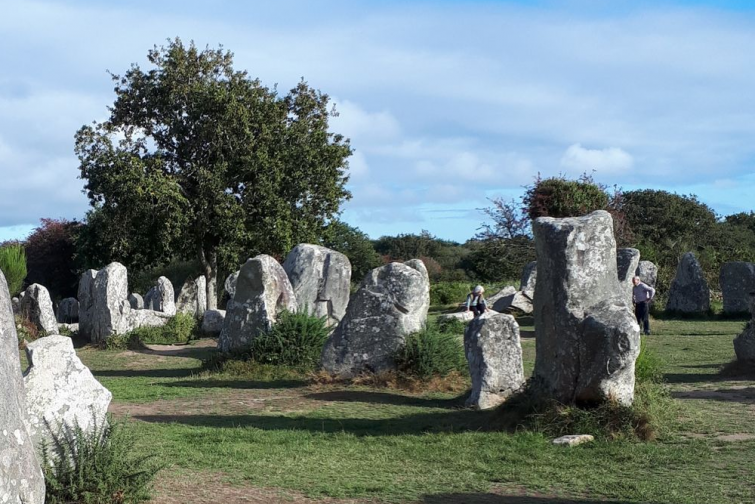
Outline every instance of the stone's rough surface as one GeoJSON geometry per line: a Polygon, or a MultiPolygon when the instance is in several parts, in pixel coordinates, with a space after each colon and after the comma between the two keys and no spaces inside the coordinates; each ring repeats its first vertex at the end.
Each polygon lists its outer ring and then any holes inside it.
{"type": "Polygon", "coordinates": [[[297,304],[295,295],[285,271],[273,257],[264,254],[248,260],[241,269],[237,281],[233,302],[229,304],[221,333],[218,342],[218,347],[221,351],[226,352],[248,347],[259,333],[270,329],[283,309],[292,312],[297,311],[297,304]]]}
{"type": "Polygon", "coordinates": [[[206,310],[203,317],[201,327],[202,332],[213,335],[219,335],[222,329],[226,315],[226,310],[206,310]]]}
{"type": "Polygon", "coordinates": [[[583,217],[558,219],[545,217],[536,219],[533,225],[537,254],[537,283],[534,302],[536,345],[536,361],[533,376],[546,393],[564,403],[597,403],[613,398],[623,404],[632,404],[634,391],[634,364],[639,352],[639,328],[618,282],[616,251],[611,215],[604,211],[597,211],[583,217]]]}
{"type": "Polygon", "coordinates": [[[377,373],[395,368],[394,354],[403,344],[407,335],[425,328],[429,303],[429,280],[425,271],[413,260],[411,265],[396,262],[374,269],[365,276],[357,292],[351,298],[345,315],[325,344],[321,361],[322,368],[329,373],[345,377],[352,377],[366,371],[377,373]]]}
{"type": "Polygon", "coordinates": [[[704,313],[710,310],[710,292],[701,267],[692,252],[686,252],[679,263],[675,277],[671,284],[666,310],[685,313],[704,313]]]}
{"type": "Polygon", "coordinates": [[[195,279],[190,278],[186,280],[180,291],[176,301],[176,311],[179,313],[185,313],[193,315],[196,319],[202,319],[203,315],[207,308],[206,285],[206,280],[204,276],[200,276],[195,279]]]}
{"type": "Polygon", "coordinates": [[[145,309],[143,310],[130,310],[126,317],[126,327],[124,333],[140,327],[157,327],[164,326],[173,317],[165,313],[152,310],[145,309]]]}
{"type": "Polygon", "coordinates": [[[516,291],[508,295],[499,299],[493,304],[487,306],[492,306],[492,309],[498,312],[504,313],[505,312],[521,312],[527,314],[532,313],[533,309],[532,300],[521,292],[520,291],[516,291]]]}
{"type": "Polygon", "coordinates": [[[472,392],[466,402],[467,406],[483,409],[492,408],[502,403],[513,393],[520,389],[524,382],[522,352],[518,325],[513,316],[504,314],[486,314],[470,321],[464,335],[464,345],[472,383],[472,392]]]}
{"type": "Polygon", "coordinates": [[[722,265],[719,278],[723,297],[723,311],[727,313],[734,313],[749,312],[751,303],[755,294],[755,264],[746,262],[728,262],[722,265]]]}
{"type": "Polygon", "coordinates": [[[490,297],[486,297],[487,306],[490,308],[493,308],[497,302],[503,298],[505,298],[514,294],[517,292],[516,288],[512,286],[507,286],[502,289],[490,297]]]}
{"type": "Polygon", "coordinates": [[[537,261],[532,261],[525,266],[523,270],[519,290],[526,296],[531,299],[534,299],[534,294],[537,277],[537,261]]]}
{"type": "Polygon", "coordinates": [[[734,339],[734,348],[737,360],[744,362],[751,362],[755,365],[755,320],[750,320],[746,325],[743,332],[734,339]]]}
{"type": "Polygon", "coordinates": [[[30,366],[24,375],[29,419],[29,432],[36,446],[40,446],[43,440],[52,445],[54,436],[72,431],[77,424],[84,432],[89,433],[106,422],[107,409],[112,397],[111,393],[98,382],[87,367],[82,364],[75,352],[71,339],[64,336],[54,335],[38,339],[28,344],[26,352],[30,366]]]}
{"type": "Polygon", "coordinates": [[[141,310],[145,308],[145,304],[144,300],[140,294],[136,293],[131,293],[128,298],[128,300],[132,310],[141,310]]]}
{"type": "Polygon", "coordinates": [[[153,310],[157,311],[155,307],[159,304],[156,299],[157,297],[157,287],[153,286],[148,290],[143,299],[144,305],[144,309],[153,310]]]}
{"type": "MultiPolygon", "coordinates": [[[[127,300],[128,292],[127,270],[122,264],[115,262],[96,272],[91,293],[93,300],[92,308],[89,314],[91,326],[89,335],[83,334],[93,342],[102,342],[114,334],[123,334],[129,330],[128,316],[131,310],[127,300]]],[[[80,333],[82,328],[80,320],[80,333]]]]}
{"type": "Polygon", "coordinates": [[[236,290],[236,286],[240,272],[241,271],[237,271],[230,274],[226,279],[224,283],[224,288],[227,295],[231,300],[234,298],[236,290]]]}
{"type": "Polygon", "coordinates": [[[176,314],[175,296],[172,284],[166,277],[162,276],[158,278],[156,286],[156,291],[152,300],[153,310],[162,312],[171,316],[176,314]]]}
{"type": "Polygon", "coordinates": [[[78,321],[79,315],[79,302],[74,298],[66,298],[61,300],[58,306],[57,320],[61,323],[73,323],[78,321]]]}
{"type": "Polygon", "coordinates": [[[594,436],[585,434],[580,435],[568,435],[557,438],[552,441],[553,444],[559,445],[563,445],[571,447],[590,442],[594,441],[594,436]]]}
{"type": "Polygon", "coordinates": [[[646,284],[650,286],[655,288],[657,280],[657,276],[658,270],[656,265],[652,261],[641,260],[639,263],[635,272],[635,275],[640,277],[641,281],[646,284]]]}
{"type": "Polygon", "coordinates": [[[321,246],[306,244],[299,244],[288,255],[282,265],[288,276],[295,294],[298,306],[302,309],[306,309],[316,317],[327,317],[327,325],[336,326],[344,316],[350,295],[351,265],[349,259],[345,255],[321,246]]]}
{"type": "Polygon", "coordinates": [[[450,320],[454,319],[464,321],[469,321],[474,319],[474,312],[466,310],[462,311],[453,313],[443,314],[438,316],[438,320],[450,320]]]}
{"type": "Polygon", "coordinates": [[[26,407],[26,396],[23,382],[18,349],[18,341],[8,288],[4,275],[0,272],[0,381],[2,385],[0,393],[0,501],[16,504],[43,504],[45,499],[45,484],[33,442],[27,430],[28,418],[26,407]]]}
{"type": "Polygon", "coordinates": [[[639,250],[632,248],[619,248],[617,251],[617,267],[618,279],[622,290],[627,298],[627,302],[628,306],[632,307],[632,292],[634,286],[632,280],[639,265],[640,259],[640,254],[639,250]]]}
{"type": "Polygon", "coordinates": [[[93,292],[94,280],[97,274],[96,270],[90,269],[83,273],[80,279],[78,290],[79,310],[79,331],[80,335],[86,338],[90,338],[92,323],[92,319],[94,304],[93,292]]]}
{"type": "Polygon", "coordinates": [[[25,294],[20,303],[20,311],[23,317],[24,317],[37,326],[37,328],[48,334],[55,334],[58,330],[57,322],[52,303],[48,290],[44,286],[35,283],[27,287],[25,294]]]}

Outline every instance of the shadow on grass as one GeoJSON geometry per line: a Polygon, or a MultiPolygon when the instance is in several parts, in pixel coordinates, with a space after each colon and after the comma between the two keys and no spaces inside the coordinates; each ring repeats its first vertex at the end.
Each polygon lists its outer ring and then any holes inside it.
{"type": "Polygon", "coordinates": [[[93,370],[94,377],[125,377],[129,378],[138,377],[161,378],[187,378],[200,371],[200,368],[171,368],[167,369],[131,369],[109,370],[93,370]]]}
{"type": "Polygon", "coordinates": [[[240,379],[236,380],[226,379],[196,379],[196,380],[165,383],[164,386],[169,387],[194,388],[224,388],[247,389],[280,389],[304,387],[309,383],[304,380],[290,379],[256,380],[244,380],[240,379]]]}
{"type": "Polygon", "coordinates": [[[668,373],[663,375],[665,381],[669,384],[699,383],[710,382],[712,383],[724,380],[719,374],[715,373],[702,374],[700,373],[668,373]]]}
{"type": "Polygon", "coordinates": [[[737,402],[747,404],[755,404],[755,387],[744,387],[742,388],[735,388],[712,390],[702,390],[688,391],[672,392],[672,397],[679,399],[688,399],[709,400],[725,402],[737,402]]]}
{"type": "Polygon", "coordinates": [[[346,433],[358,436],[417,435],[428,433],[450,433],[489,430],[491,413],[469,410],[460,410],[440,413],[417,414],[383,419],[363,418],[324,418],[257,415],[133,415],[131,419],[152,423],[175,423],[199,427],[247,427],[270,431],[308,431],[314,433],[346,433]]]}
{"type": "Polygon", "coordinates": [[[541,504],[550,503],[557,504],[590,504],[594,503],[615,504],[620,504],[620,501],[616,501],[577,499],[578,500],[553,497],[529,496],[508,496],[489,493],[450,493],[446,494],[426,495],[421,502],[425,504],[541,504]]]}
{"type": "Polygon", "coordinates": [[[325,392],[314,393],[303,396],[307,399],[312,399],[321,401],[344,402],[354,402],[376,404],[385,404],[401,406],[411,406],[435,408],[443,408],[452,409],[462,407],[465,395],[450,399],[440,399],[426,398],[381,392],[342,390],[325,392]]]}

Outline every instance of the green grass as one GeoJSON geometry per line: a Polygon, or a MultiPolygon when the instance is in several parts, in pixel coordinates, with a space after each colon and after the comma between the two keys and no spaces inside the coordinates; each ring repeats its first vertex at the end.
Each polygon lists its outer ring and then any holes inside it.
{"type": "MultiPolygon", "coordinates": [[[[755,501],[755,483],[751,477],[755,461],[755,381],[718,374],[734,357],[732,339],[742,329],[743,321],[655,320],[650,324],[654,335],[644,338],[645,345],[659,357],[677,414],[656,442],[599,441],[573,449],[555,447],[543,434],[494,432],[489,428],[493,413],[464,410],[459,395],[435,391],[422,394],[355,386],[314,386],[295,376],[282,377],[260,367],[243,374],[210,375],[201,371],[201,359],[213,351],[197,348],[184,357],[83,349],[78,353],[123,407],[131,404],[136,408],[131,420],[142,449],[174,464],[167,474],[210,471],[226,474],[238,483],[280,489],[317,498],[326,497],[370,498],[383,502],[468,503],[544,503],[556,497],[574,502],[742,503],[755,501]],[[533,501],[484,495],[489,492],[534,495],[533,501]]],[[[522,340],[526,374],[532,373],[535,347],[534,338],[522,340]]]]}

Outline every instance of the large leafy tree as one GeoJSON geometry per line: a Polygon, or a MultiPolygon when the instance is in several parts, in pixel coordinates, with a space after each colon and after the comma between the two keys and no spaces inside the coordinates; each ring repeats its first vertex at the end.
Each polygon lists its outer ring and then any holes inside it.
{"type": "Polygon", "coordinates": [[[134,64],[124,75],[112,75],[117,96],[106,121],[81,128],[76,135],[76,150],[86,191],[95,210],[90,216],[100,230],[91,234],[107,241],[111,258],[135,261],[162,261],[179,256],[193,255],[200,260],[205,274],[210,307],[216,306],[219,263],[232,267],[245,256],[260,252],[281,256],[299,241],[317,241],[329,220],[338,213],[340,204],[351,195],[345,188],[347,163],[351,150],[348,139],[328,131],[329,97],[301,82],[284,97],[233,67],[233,55],[221,48],[200,50],[192,43],[186,46],[177,38],[164,47],[156,47],[147,54],[152,68],[146,71],[134,64]]]}

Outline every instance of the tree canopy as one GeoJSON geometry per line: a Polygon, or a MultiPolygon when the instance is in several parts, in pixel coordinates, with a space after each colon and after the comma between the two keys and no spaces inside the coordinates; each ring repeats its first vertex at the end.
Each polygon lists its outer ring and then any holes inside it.
{"type": "Polygon", "coordinates": [[[329,97],[301,82],[283,97],[244,72],[233,69],[233,54],[220,48],[199,50],[193,43],[186,46],[177,38],[163,47],[154,47],[147,55],[152,68],[144,71],[136,63],[123,75],[112,74],[116,97],[107,120],[82,127],[76,134],[76,151],[85,188],[93,208],[87,219],[90,234],[102,242],[110,259],[142,267],[173,258],[198,257],[208,281],[208,300],[214,307],[219,263],[231,270],[244,258],[262,252],[281,257],[298,242],[319,240],[329,220],[338,214],[341,203],[351,196],[345,187],[350,149],[349,139],[329,131],[329,97]]]}

